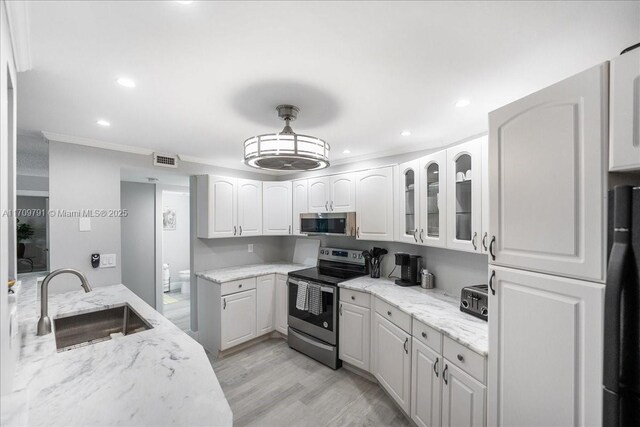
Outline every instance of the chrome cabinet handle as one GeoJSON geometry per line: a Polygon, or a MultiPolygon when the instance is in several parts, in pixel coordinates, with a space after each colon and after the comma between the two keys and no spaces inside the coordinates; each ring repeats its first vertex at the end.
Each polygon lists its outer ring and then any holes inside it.
{"type": "Polygon", "coordinates": [[[242,284],[240,284],[239,283],[238,288],[242,288],[242,284]]]}
{"type": "Polygon", "coordinates": [[[242,235],[242,228],[243,227],[239,226],[239,235],[242,235]]]}
{"type": "Polygon", "coordinates": [[[405,353],[408,354],[408,338],[406,338],[403,346],[404,346],[405,353]]]}
{"type": "Polygon", "coordinates": [[[353,300],[355,300],[355,296],[352,295],[351,298],[353,300]]]}
{"type": "Polygon", "coordinates": [[[331,201],[330,204],[330,210],[333,211],[334,210],[333,205],[333,201],[331,201]]]}
{"type": "Polygon", "coordinates": [[[485,232],[482,239],[482,245],[485,251],[488,249],[486,244],[486,240],[488,236],[488,234],[489,233],[485,232]]]}
{"type": "Polygon", "coordinates": [[[291,234],[291,225],[289,225],[288,230],[288,234],[291,234]]]}
{"type": "Polygon", "coordinates": [[[237,228],[235,225],[233,228],[234,232],[233,230],[233,235],[236,236],[237,232],[237,228]]]}
{"type": "Polygon", "coordinates": [[[494,281],[495,277],[495,270],[492,270],[492,273],[489,280],[489,287],[492,293],[492,295],[495,295],[494,281]]]}
{"type": "Polygon", "coordinates": [[[446,386],[448,383],[447,376],[446,378],[446,373],[448,369],[448,364],[445,364],[445,367],[443,371],[443,379],[446,386]]]}
{"type": "Polygon", "coordinates": [[[391,316],[392,314],[392,312],[391,311],[387,311],[388,316],[391,316]]]}
{"type": "Polygon", "coordinates": [[[416,243],[418,242],[417,234],[418,230],[416,228],[413,233],[413,236],[416,243]]]}
{"type": "Polygon", "coordinates": [[[342,316],[342,304],[340,304],[339,311],[340,316],[342,316]]]}
{"type": "Polygon", "coordinates": [[[427,337],[427,333],[425,332],[423,332],[421,333],[422,337],[426,339],[427,337]]]}
{"type": "Polygon", "coordinates": [[[489,246],[489,252],[493,260],[495,261],[496,258],[494,253],[493,250],[493,246],[495,242],[496,238],[493,235],[489,246]]]}
{"type": "Polygon", "coordinates": [[[359,238],[360,236],[359,229],[360,229],[359,225],[356,229],[356,237],[359,238]]]}
{"type": "Polygon", "coordinates": [[[223,309],[226,309],[226,304],[227,306],[226,300],[227,299],[223,299],[223,309]]]}
{"type": "Polygon", "coordinates": [[[424,243],[423,237],[424,231],[424,229],[421,229],[420,232],[419,236],[420,238],[421,243],[424,243]]]}
{"type": "Polygon", "coordinates": [[[462,362],[464,362],[464,358],[461,354],[457,354],[457,359],[462,362]]]}
{"type": "Polygon", "coordinates": [[[437,377],[439,376],[438,372],[437,367],[439,360],[439,358],[437,357],[434,364],[433,369],[436,376],[437,377]]]}
{"type": "Polygon", "coordinates": [[[474,234],[472,238],[472,244],[474,248],[474,250],[477,250],[476,242],[477,232],[474,232],[474,234]]]}
{"type": "Polygon", "coordinates": [[[329,211],[328,205],[328,201],[326,201],[325,204],[325,210],[328,211],[329,211]]]}

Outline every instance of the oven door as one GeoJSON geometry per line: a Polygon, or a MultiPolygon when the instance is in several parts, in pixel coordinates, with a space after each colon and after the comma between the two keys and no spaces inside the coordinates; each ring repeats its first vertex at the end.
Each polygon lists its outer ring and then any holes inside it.
{"type": "Polygon", "coordinates": [[[296,304],[298,289],[298,279],[288,278],[288,323],[291,328],[295,329],[332,345],[337,345],[337,311],[338,291],[337,287],[325,285],[321,285],[321,303],[322,309],[320,314],[316,315],[312,314],[308,311],[304,311],[296,309],[296,304]]]}

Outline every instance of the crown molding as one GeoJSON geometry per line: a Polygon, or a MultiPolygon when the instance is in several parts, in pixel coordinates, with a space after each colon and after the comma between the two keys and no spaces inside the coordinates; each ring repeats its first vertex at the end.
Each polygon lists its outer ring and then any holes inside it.
{"type": "Polygon", "coordinates": [[[154,150],[126,145],[107,142],[93,139],[42,131],[42,134],[47,141],[53,141],[98,148],[135,154],[146,155],[153,155],[154,150]]]}
{"type": "Polygon", "coordinates": [[[29,5],[29,1],[7,1],[3,2],[6,5],[7,17],[13,50],[16,69],[18,72],[29,71],[32,67],[32,62],[30,40],[29,5]]]}

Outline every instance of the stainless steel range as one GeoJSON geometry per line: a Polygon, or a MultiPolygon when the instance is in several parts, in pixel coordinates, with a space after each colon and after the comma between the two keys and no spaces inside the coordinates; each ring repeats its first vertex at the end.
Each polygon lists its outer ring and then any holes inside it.
{"type": "Polygon", "coordinates": [[[319,252],[318,267],[290,272],[288,276],[288,325],[288,342],[289,346],[309,356],[334,369],[340,368],[341,364],[338,358],[338,315],[339,293],[338,283],[367,274],[368,268],[361,251],[353,250],[321,247],[319,252]],[[307,307],[300,301],[308,301],[307,307]]]}

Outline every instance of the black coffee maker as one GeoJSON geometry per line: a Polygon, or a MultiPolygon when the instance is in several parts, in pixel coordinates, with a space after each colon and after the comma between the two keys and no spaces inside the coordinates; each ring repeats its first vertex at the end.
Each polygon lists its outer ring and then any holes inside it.
{"type": "Polygon", "coordinates": [[[420,284],[421,256],[402,253],[395,253],[395,264],[401,268],[401,278],[396,280],[395,283],[400,286],[414,286],[420,284]]]}

